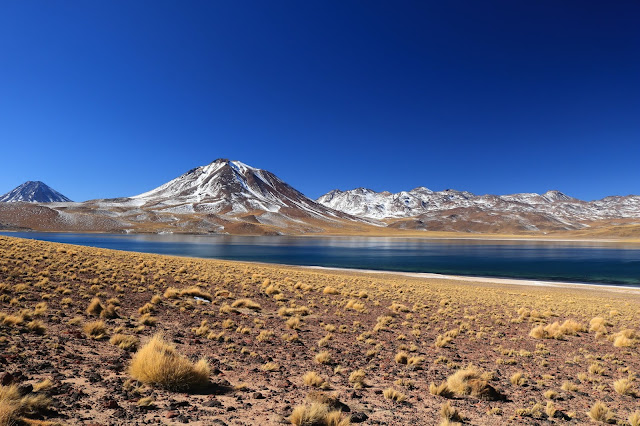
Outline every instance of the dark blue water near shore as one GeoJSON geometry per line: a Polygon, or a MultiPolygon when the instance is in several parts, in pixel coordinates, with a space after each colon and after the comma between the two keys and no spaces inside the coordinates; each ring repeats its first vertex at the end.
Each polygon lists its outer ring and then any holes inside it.
{"type": "Polygon", "coordinates": [[[518,278],[623,285],[640,285],[640,246],[606,243],[527,241],[450,240],[341,237],[253,237],[174,235],[125,235],[7,232],[2,235],[129,251],[208,258],[301,265],[413,272],[426,272],[446,274],[518,278]]]}

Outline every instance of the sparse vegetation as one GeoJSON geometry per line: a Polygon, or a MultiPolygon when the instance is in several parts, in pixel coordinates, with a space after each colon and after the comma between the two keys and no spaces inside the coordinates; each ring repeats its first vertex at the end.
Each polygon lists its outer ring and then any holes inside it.
{"type": "MultiPolygon", "coordinates": [[[[596,288],[530,287],[424,279],[406,276],[311,270],[296,267],[261,265],[116,252],[81,247],[58,252],[60,245],[0,237],[0,347],[7,383],[16,383],[25,396],[54,399],[55,410],[40,409],[32,416],[46,422],[49,417],[95,415],[99,410],[138,422],[142,414],[158,416],[165,407],[187,421],[209,423],[228,410],[266,424],[288,418],[290,422],[344,425],[374,409],[376,421],[392,424],[497,424],[537,422],[586,424],[591,421],[638,425],[640,414],[631,409],[637,401],[638,345],[637,325],[640,320],[640,299],[637,291],[612,292],[596,288]],[[190,399],[190,408],[179,405],[185,396],[173,393],[201,390],[205,395],[190,399]],[[153,351],[148,346],[157,330],[166,336],[153,351]],[[275,413],[273,418],[260,417],[268,405],[275,413]],[[211,357],[211,375],[208,364],[201,356],[211,357]],[[203,402],[210,402],[212,409],[201,409],[203,402]],[[464,418],[453,406],[464,407],[464,418]]],[[[22,409],[11,414],[18,420],[32,415],[22,409]]]]}

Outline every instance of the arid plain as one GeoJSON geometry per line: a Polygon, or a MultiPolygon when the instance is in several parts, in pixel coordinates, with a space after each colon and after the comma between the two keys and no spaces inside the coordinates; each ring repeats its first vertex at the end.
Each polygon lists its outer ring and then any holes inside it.
{"type": "Polygon", "coordinates": [[[271,424],[320,425],[375,424],[473,424],[477,425],[613,423],[640,426],[639,395],[640,289],[588,286],[530,286],[411,277],[397,274],[352,272],[141,254],[0,237],[0,424],[221,424],[232,425],[271,424]]]}

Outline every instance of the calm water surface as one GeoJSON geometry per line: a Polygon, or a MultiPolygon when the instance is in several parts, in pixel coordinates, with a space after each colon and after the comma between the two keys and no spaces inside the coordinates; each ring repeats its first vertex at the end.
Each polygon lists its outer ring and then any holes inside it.
{"type": "Polygon", "coordinates": [[[130,235],[39,233],[0,233],[10,236],[129,251],[196,257],[301,265],[463,275],[520,278],[625,285],[640,285],[640,246],[606,243],[530,241],[504,241],[452,240],[338,237],[256,237],[173,235],[130,235]]]}

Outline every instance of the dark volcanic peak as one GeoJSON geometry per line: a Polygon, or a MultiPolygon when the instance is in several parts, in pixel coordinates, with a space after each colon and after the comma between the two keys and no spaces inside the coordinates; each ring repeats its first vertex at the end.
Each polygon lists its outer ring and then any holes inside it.
{"type": "Polygon", "coordinates": [[[69,198],[56,191],[41,181],[27,181],[9,192],[0,197],[0,202],[37,202],[41,203],[56,202],[72,202],[69,198]]]}

